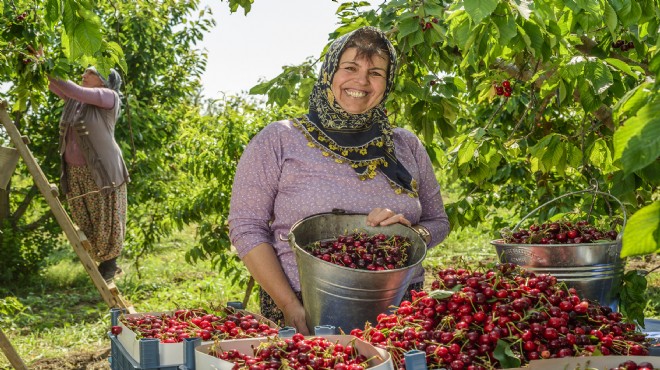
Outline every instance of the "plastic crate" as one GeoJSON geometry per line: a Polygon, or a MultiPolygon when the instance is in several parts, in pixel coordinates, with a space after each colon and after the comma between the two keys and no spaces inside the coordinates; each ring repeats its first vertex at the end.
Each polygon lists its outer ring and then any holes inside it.
{"type": "Polygon", "coordinates": [[[134,370],[138,369],[145,370],[167,370],[194,369],[194,348],[202,343],[200,338],[191,338],[188,340],[184,341],[183,355],[184,363],[179,365],[170,365],[161,367],[159,359],[159,342],[157,339],[140,341],[140,359],[139,363],[132,358],[116,337],[108,332],[111,342],[111,355],[109,359],[111,370],[134,370]]]}
{"type": "MultiPolygon", "coordinates": [[[[332,342],[336,342],[345,345],[351,343],[358,352],[369,358],[369,366],[366,370],[394,370],[390,354],[386,351],[360,339],[350,335],[319,335],[332,342]]],[[[215,344],[205,344],[195,347],[195,355],[194,370],[231,370],[234,367],[232,362],[226,361],[208,354],[215,344]]],[[[266,338],[257,338],[251,339],[225,340],[220,342],[222,349],[227,350],[235,349],[242,353],[251,353],[253,349],[263,342],[269,340],[266,338]]],[[[186,370],[193,370],[189,365],[186,370]]]]}

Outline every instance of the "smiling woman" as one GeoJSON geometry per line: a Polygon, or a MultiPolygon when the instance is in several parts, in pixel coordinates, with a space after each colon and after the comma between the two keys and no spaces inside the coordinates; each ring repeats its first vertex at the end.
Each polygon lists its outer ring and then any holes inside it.
{"type": "MultiPolygon", "coordinates": [[[[343,208],[347,213],[363,215],[364,224],[376,227],[401,223],[428,232],[427,246],[435,246],[448,235],[449,226],[438,184],[428,154],[415,134],[404,129],[392,127],[385,112],[385,102],[395,80],[396,54],[392,45],[382,31],[373,27],[363,27],[342,36],[333,42],[325,56],[317,81],[309,98],[309,113],[303,117],[271,123],[253,138],[241,157],[234,180],[228,221],[232,244],[260,287],[261,314],[281,325],[292,326],[305,335],[308,331],[297,264],[291,246],[279,236],[287,235],[293,224],[312,215],[343,208]]],[[[406,291],[422,289],[424,277],[420,270],[406,291]]]]}

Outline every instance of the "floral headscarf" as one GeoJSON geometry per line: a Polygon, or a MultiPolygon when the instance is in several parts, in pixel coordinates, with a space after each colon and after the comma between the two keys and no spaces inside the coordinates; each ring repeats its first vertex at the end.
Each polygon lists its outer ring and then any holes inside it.
{"type": "Polygon", "coordinates": [[[319,148],[325,156],[331,156],[339,163],[349,163],[362,181],[374,178],[377,170],[384,174],[396,193],[404,193],[417,198],[417,183],[396,157],[392,135],[393,129],[387,117],[384,106],[386,98],[391,90],[395,78],[396,66],[396,53],[392,45],[383,32],[373,27],[364,27],[340,37],[331,44],[323,62],[320,73],[309,99],[309,113],[300,119],[296,124],[309,140],[308,145],[319,148]],[[358,32],[374,32],[384,41],[388,48],[389,60],[386,87],[383,98],[378,105],[364,113],[352,114],[344,111],[336,101],[331,88],[333,78],[346,44],[358,32]]]}

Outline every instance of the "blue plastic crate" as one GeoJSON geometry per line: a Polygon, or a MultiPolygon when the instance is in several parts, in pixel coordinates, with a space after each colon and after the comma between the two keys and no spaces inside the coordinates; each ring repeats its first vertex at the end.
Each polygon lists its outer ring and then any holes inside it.
{"type": "Polygon", "coordinates": [[[184,364],[170,365],[161,367],[159,364],[159,353],[158,340],[142,340],[140,343],[140,361],[139,363],[129,355],[125,349],[115,336],[108,332],[111,342],[111,355],[109,359],[111,370],[179,370],[183,369],[194,370],[194,348],[201,343],[201,339],[197,338],[190,338],[190,340],[184,341],[184,364]]]}

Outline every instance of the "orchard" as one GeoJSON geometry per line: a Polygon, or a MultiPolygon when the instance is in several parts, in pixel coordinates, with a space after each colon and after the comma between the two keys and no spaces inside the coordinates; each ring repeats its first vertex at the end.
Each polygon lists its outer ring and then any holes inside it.
{"type": "MultiPolygon", "coordinates": [[[[329,32],[328,42],[363,25],[371,25],[384,30],[397,48],[400,70],[386,109],[394,126],[408,127],[419,135],[432,159],[445,196],[453,235],[462,235],[480,227],[492,239],[541,204],[563,194],[591,188],[611,194],[623,203],[627,219],[622,233],[621,210],[599,197],[577,197],[537,212],[532,223],[559,223],[562,233],[544,232],[554,240],[597,239],[585,228],[565,225],[582,217],[603,238],[622,238],[622,257],[648,258],[660,252],[660,52],[660,1],[599,0],[515,1],[486,0],[385,0],[373,9],[363,2],[337,2],[337,27],[329,32]]],[[[173,234],[194,225],[195,241],[185,254],[188,264],[210,262],[215,270],[245,292],[246,300],[256,295],[253,283],[230,246],[226,224],[231,186],[237,161],[249,139],[267,123],[306,112],[307,98],[315,81],[320,59],[283,67],[282,73],[253,87],[249,94],[209,102],[201,96],[200,78],[206,67],[206,54],[195,46],[215,24],[214,15],[196,1],[3,0],[0,10],[0,99],[9,103],[11,118],[30,140],[29,147],[52,183],[60,177],[56,138],[62,105],[47,89],[47,74],[77,80],[82,70],[91,63],[104,72],[116,67],[124,79],[123,112],[115,132],[131,174],[127,242],[123,258],[134,266],[139,279],[145,257],[173,234]]],[[[62,247],[61,231],[23,165],[19,165],[6,189],[0,189],[0,286],[22,286],[36,275],[62,247]]],[[[634,297],[621,313],[639,320],[645,308],[646,286],[640,274],[632,273],[624,279],[634,297]]],[[[11,290],[1,288],[0,311],[8,317],[28,310],[15,302],[11,290]]],[[[222,1],[233,12],[250,13],[253,0],[222,1]]],[[[0,146],[12,146],[4,130],[0,127],[0,146]]],[[[530,229],[517,240],[538,236],[530,229]]]]}

